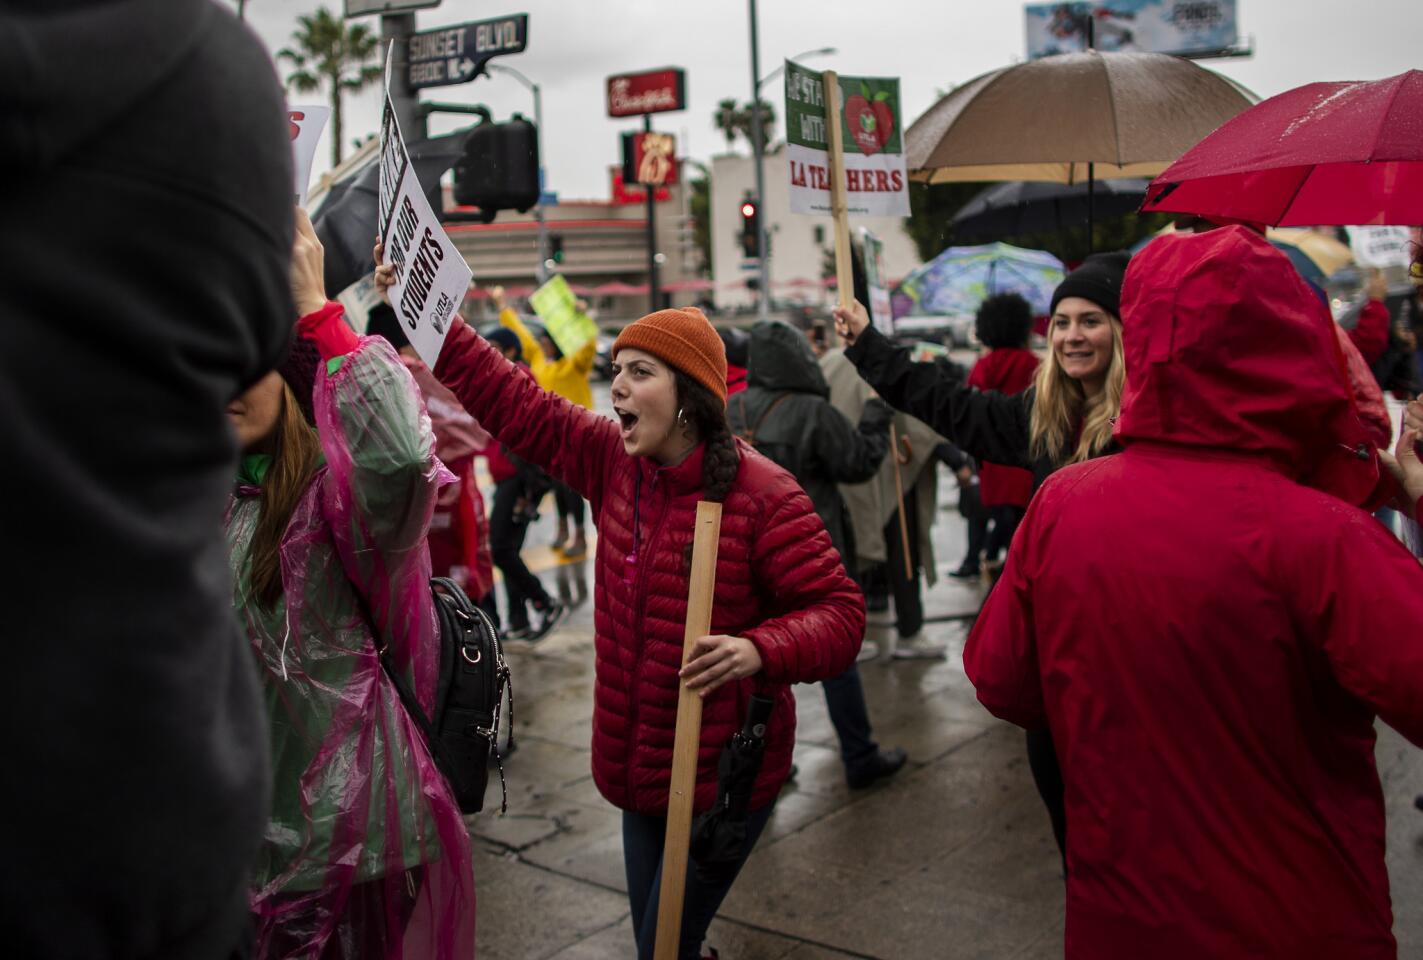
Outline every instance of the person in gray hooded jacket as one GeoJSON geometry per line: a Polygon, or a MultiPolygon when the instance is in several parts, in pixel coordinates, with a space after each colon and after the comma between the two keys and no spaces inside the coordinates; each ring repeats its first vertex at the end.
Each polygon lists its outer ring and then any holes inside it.
{"type": "MultiPolygon", "coordinates": [[[[894,412],[884,401],[870,400],[858,425],[853,424],[829,403],[828,382],[802,334],[783,322],[761,322],[752,328],[746,390],[729,398],[728,415],[733,430],[760,452],[793,474],[813,503],[852,579],[856,573],[853,529],[837,484],[863,482],[875,475],[888,450],[888,431],[894,412]]],[[[858,668],[852,665],[848,671],[823,683],[828,710],[839,739],[848,782],[852,788],[863,788],[898,771],[908,759],[902,749],[882,750],[874,740],[858,668]]]]}

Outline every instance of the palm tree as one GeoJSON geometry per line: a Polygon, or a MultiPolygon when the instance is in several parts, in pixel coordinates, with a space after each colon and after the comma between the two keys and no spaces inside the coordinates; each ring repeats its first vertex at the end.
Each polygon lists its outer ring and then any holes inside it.
{"type": "MultiPolygon", "coordinates": [[[[764,149],[769,147],[774,131],[776,120],[775,110],[770,103],[764,100],[760,100],[759,116],[761,123],[761,141],[764,149]]],[[[742,106],[738,112],[736,121],[739,132],[751,143],[753,135],[752,126],[753,105],[749,102],[742,106]]]]}
{"type": "Polygon", "coordinates": [[[729,152],[734,146],[735,140],[741,129],[738,107],[735,98],[722,99],[718,104],[713,117],[715,127],[726,137],[729,152]]]}
{"type": "Polygon", "coordinates": [[[357,92],[383,76],[380,64],[368,63],[377,53],[378,39],[368,26],[361,24],[346,26],[341,18],[332,14],[326,7],[321,7],[314,14],[297,17],[301,28],[293,32],[294,47],[284,48],[277,53],[277,59],[290,62],[294,69],[287,79],[287,86],[304,93],[318,91],[324,83],[329,87],[332,129],[332,167],[340,164],[343,138],[342,113],[342,95],[344,91],[357,92]]]}

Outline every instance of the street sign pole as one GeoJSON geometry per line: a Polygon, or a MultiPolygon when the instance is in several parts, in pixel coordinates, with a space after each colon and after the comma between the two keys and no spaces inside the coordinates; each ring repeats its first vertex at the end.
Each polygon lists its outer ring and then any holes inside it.
{"type": "Polygon", "coordinates": [[[538,254],[537,275],[542,283],[547,281],[549,277],[547,263],[549,256],[548,238],[544,198],[546,190],[544,170],[543,131],[543,124],[541,108],[541,89],[538,83],[531,83],[535,117],[536,133],[539,155],[539,199],[535,209],[538,226],[538,254]]]}
{"type": "Polygon", "coordinates": [[[763,127],[761,122],[759,52],[756,0],[749,0],[752,101],[751,106],[751,128],[756,184],[758,244],[758,319],[764,321],[769,319],[769,303],[770,297],[768,259],[768,239],[766,224],[768,210],[765,197],[763,127]]]}
{"type": "MultiPolygon", "coordinates": [[[[655,312],[660,309],[659,271],[656,256],[656,226],[655,222],[656,208],[656,184],[644,184],[647,207],[647,228],[648,268],[650,303],[649,312],[655,312]]],[[[643,114],[643,133],[651,133],[651,114],[643,114]]]]}
{"type": "Polygon", "coordinates": [[[417,102],[409,80],[409,37],[414,33],[415,17],[413,13],[386,13],[381,15],[381,39],[382,47],[389,50],[393,61],[390,83],[390,94],[396,117],[406,141],[422,140],[427,138],[424,116],[417,110],[417,102]]]}

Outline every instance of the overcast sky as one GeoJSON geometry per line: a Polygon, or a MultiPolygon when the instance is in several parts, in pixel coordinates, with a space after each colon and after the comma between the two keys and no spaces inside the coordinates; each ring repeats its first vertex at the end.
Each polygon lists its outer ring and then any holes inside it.
{"type": "MultiPolygon", "coordinates": [[[[446,0],[441,6],[417,12],[417,30],[523,12],[529,13],[528,51],[494,60],[517,68],[543,87],[544,149],[549,188],[566,198],[607,198],[607,166],[619,161],[619,133],[636,129],[638,121],[605,117],[605,76],[674,65],[687,74],[688,110],[655,115],[653,128],[679,135],[679,153],[704,161],[727,148],[711,119],[716,103],[725,96],[749,101],[751,85],[747,3],[742,0],[446,0]]],[[[938,94],[981,73],[1021,60],[1024,54],[1024,5],[1016,0],[760,0],[760,67],[763,77],[787,58],[815,48],[836,47],[837,54],[806,59],[806,66],[858,75],[900,76],[906,126],[934,102],[938,94]]],[[[1252,58],[1202,61],[1264,97],[1316,80],[1376,79],[1418,67],[1423,24],[1417,0],[1238,0],[1239,29],[1257,51],[1252,58]]],[[[426,91],[425,99],[487,104],[499,120],[516,111],[532,116],[531,94],[511,77],[498,76],[426,91]]],[[[288,44],[298,16],[324,4],[339,13],[342,0],[247,0],[247,20],[273,52],[288,44]]],[[[347,142],[377,130],[380,92],[374,87],[346,101],[345,121],[347,142]]],[[[467,124],[468,116],[431,119],[432,135],[467,124]]],[[[772,82],[763,93],[783,114],[783,88],[772,82]]],[[[330,145],[321,144],[313,177],[329,167],[330,145]]],[[[315,102],[315,95],[293,94],[297,101],[315,102]]],[[[378,32],[379,17],[361,19],[378,32]]]]}

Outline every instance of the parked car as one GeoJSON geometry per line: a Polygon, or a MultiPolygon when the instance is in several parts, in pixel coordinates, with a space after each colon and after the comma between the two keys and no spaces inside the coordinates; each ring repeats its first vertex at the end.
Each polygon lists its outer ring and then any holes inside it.
{"type": "Polygon", "coordinates": [[[974,332],[975,320],[973,316],[925,315],[911,315],[895,319],[894,324],[896,336],[916,340],[937,340],[952,348],[969,348],[975,345],[976,337],[974,332]]]}

